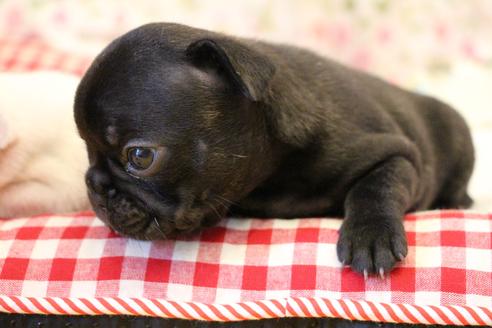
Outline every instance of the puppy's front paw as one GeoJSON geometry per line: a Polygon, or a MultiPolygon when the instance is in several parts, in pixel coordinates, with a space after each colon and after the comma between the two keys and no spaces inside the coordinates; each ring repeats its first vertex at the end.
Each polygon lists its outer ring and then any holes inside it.
{"type": "Polygon", "coordinates": [[[350,266],[355,271],[364,274],[365,278],[370,274],[379,274],[382,278],[387,273],[392,270],[397,261],[401,261],[407,254],[407,243],[403,225],[400,219],[377,219],[362,222],[348,218],[342,225],[339,232],[339,239],[337,245],[337,254],[340,261],[345,264],[350,266]]]}

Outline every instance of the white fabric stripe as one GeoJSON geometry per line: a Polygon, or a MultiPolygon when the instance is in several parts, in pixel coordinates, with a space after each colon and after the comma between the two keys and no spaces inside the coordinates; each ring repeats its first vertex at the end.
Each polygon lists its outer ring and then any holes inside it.
{"type": "Polygon", "coordinates": [[[242,307],[241,303],[237,303],[235,304],[231,304],[231,307],[242,316],[245,318],[250,319],[256,319],[256,317],[251,314],[245,309],[242,307]]]}
{"type": "Polygon", "coordinates": [[[167,315],[158,308],[151,300],[147,299],[140,299],[146,306],[158,316],[165,317],[167,317],[167,315]]]}
{"type": "Polygon", "coordinates": [[[338,300],[330,300],[330,302],[335,309],[340,315],[343,319],[344,318],[350,319],[349,315],[346,312],[342,307],[338,300]]]}
{"type": "Polygon", "coordinates": [[[49,313],[56,314],[61,314],[63,313],[59,311],[50,304],[45,298],[36,298],[36,299],[49,313]]]}
{"type": "Polygon", "coordinates": [[[35,313],[44,313],[39,309],[29,300],[25,297],[17,297],[20,302],[31,311],[35,313]]]}
{"type": "Polygon", "coordinates": [[[120,297],[120,299],[124,302],[132,309],[136,312],[141,315],[150,315],[150,313],[147,313],[140,305],[130,298],[126,297],[120,297]]]}
{"type": "Polygon", "coordinates": [[[11,298],[6,296],[2,296],[2,298],[7,305],[8,305],[17,313],[25,313],[11,298]]]}
{"type": "Polygon", "coordinates": [[[184,310],[188,315],[196,319],[206,320],[205,319],[204,317],[203,317],[197,312],[191,306],[184,302],[178,302],[178,303],[184,310]]]}
{"type": "Polygon", "coordinates": [[[271,315],[269,314],[264,310],[255,302],[245,302],[251,309],[251,310],[255,312],[261,316],[267,318],[271,318],[271,315]]]}
{"type": "Polygon", "coordinates": [[[77,312],[69,306],[65,300],[59,297],[51,297],[50,299],[52,300],[61,308],[66,312],[70,314],[80,314],[77,312]]]}
{"type": "Polygon", "coordinates": [[[114,299],[109,297],[104,297],[103,299],[111,305],[117,312],[118,313],[126,314],[130,314],[132,313],[127,310],[114,299]]]}
{"type": "Polygon", "coordinates": [[[302,309],[299,306],[293,299],[290,299],[288,303],[288,305],[293,313],[295,314],[290,314],[291,317],[302,316],[302,317],[305,316],[303,313],[302,309]]]}
{"type": "Polygon", "coordinates": [[[335,317],[335,313],[332,313],[331,311],[325,303],[322,298],[314,298],[314,301],[317,303],[321,310],[324,315],[331,317],[335,317]]]}
{"type": "Polygon", "coordinates": [[[440,308],[449,321],[457,325],[462,325],[461,321],[447,308],[447,307],[443,306],[438,307],[440,308]]]}
{"type": "Polygon", "coordinates": [[[489,318],[486,314],[482,309],[476,307],[472,307],[472,308],[477,314],[487,325],[491,325],[492,327],[492,318],[489,318]]]}
{"type": "Polygon", "coordinates": [[[436,321],[436,323],[441,324],[446,324],[446,323],[439,315],[434,309],[429,306],[420,306],[424,311],[436,321]]]}
{"type": "Polygon", "coordinates": [[[461,314],[465,319],[469,325],[477,325],[478,323],[471,315],[468,311],[463,308],[457,306],[451,305],[452,309],[453,308],[461,314]]]}
{"type": "Polygon", "coordinates": [[[185,318],[183,314],[176,309],[172,304],[164,300],[154,300],[158,303],[168,311],[176,318],[185,318]]]}
{"type": "Polygon", "coordinates": [[[118,314],[110,310],[99,301],[100,300],[94,299],[88,299],[89,302],[97,309],[102,312],[106,314],[118,314]]]}
{"type": "MultiPolygon", "coordinates": [[[[359,320],[365,320],[363,316],[359,312],[357,308],[356,307],[354,302],[350,300],[344,300],[344,301],[352,315],[354,317],[359,320]]],[[[377,320],[376,318],[372,318],[372,319],[376,319],[377,320]]]]}
{"type": "MultiPolygon", "coordinates": [[[[91,314],[92,315],[96,313],[85,305],[80,299],[76,298],[70,298],[70,299],[77,307],[78,308],[83,312],[87,314],[91,314]]],[[[92,304],[92,303],[90,300],[89,302],[92,304]]]]}
{"type": "Polygon", "coordinates": [[[193,303],[198,307],[199,307],[201,311],[202,311],[210,318],[215,321],[224,321],[212,311],[209,305],[202,303],[193,303]]]}
{"type": "Polygon", "coordinates": [[[307,309],[311,316],[317,317],[318,315],[316,311],[314,306],[313,306],[309,300],[309,298],[303,297],[299,298],[299,299],[304,305],[307,309]]]}
{"type": "Polygon", "coordinates": [[[402,304],[403,307],[415,317],[418,321],[419,322],[429,324],[431,323],[416,309],[412,306],[408,304],[402,304]]]}
{"type": "Polygon", "coordinates": [[[393,304],[388,304],[391,308],[398,318],[406,322],[412,323],[412,321],[406,315],[397,305],[393,304]]]}
{"type": "MultiPolygon", "coordinates": [[[[265,301],[258,301],[263,304],[272,312],[278,317],[284,317],[285,315],[285,311],[283,312],[279,309],[277,307],[274,303],[268,300],[263,300],[265,301]]],[[[283,303],[284,309],[286,308],[286,303],[287,305],[286,299],[283,303]]]]}
{"type": "Polygon", "coordinates": [[[215,304],[215,306],[220,313],[231,320],[240,320],[241,318],[242,317],[238,317],[230,311],[222,304],[215,304]]]}
{"type": "Polygon", "coordinates": [[[358,302],[362,308],[362,309],[368,317],[372,318],[376,321],[380,321],[379,320],[376,315],[376,314],[371,308],[367,302],[363,301],[358,301],[358,302]]]}
{"type": "Polygon", "coordinates": [[[391,322],[395,322],[395,321],[390,314],[386,308],[380,303],[372,303],[377,309],[386,322],[391,322]]]}

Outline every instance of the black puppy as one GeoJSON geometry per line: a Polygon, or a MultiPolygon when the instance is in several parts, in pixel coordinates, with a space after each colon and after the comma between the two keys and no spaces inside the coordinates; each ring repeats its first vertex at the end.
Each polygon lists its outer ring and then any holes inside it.
{"type": "Polygon", "coordinates": [[[267,217],[345,216],[337,247],[339,260],[361,273],[386,273],[408,253],[402,218],[405,212],[436,207],[467,207],[472,203],[465,190],[473,168],[474,154],[470,133],[463,119],[450,107],[432,98],[406,91],[383,81],[298,48],[237,38],[176,24],[161,23],[142,26],[113,41],[96,59],[80,83],[75,100],[75,118],[82,138],[86,141],[91,166],[86,175],[91,202],[98,216],[122,235],[143,239],[171,238],[179,233],[188,233],[213,224],[227,214],[267,217]]]}

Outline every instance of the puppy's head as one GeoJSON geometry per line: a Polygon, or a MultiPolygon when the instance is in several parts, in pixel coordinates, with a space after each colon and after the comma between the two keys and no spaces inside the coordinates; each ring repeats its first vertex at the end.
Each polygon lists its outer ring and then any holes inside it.
{"type": "Polygon", "coordinates": [[[75,102],[75,118],[80,134],[87,144],[90,166],[86,175],[89,197],[98,216],[114,229],[124,235],[141,239],[169,238],[180,232],[193,232],[203,226],[213,224],[227,212],[229,206],[252,190],[271,172],[273,163],[268,125],[261,100],[275,69],[270,62],[245,44],[224,36],[175,24],[150,24],[132,31],[114,41],[96,58],[78,87],[75,102]]]}

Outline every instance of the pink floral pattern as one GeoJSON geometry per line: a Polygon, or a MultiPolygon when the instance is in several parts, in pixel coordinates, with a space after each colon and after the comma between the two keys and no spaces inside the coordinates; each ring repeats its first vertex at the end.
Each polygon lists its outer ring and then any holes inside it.
{"type": "MultiPolygon", "coordinates": [[[[0,37],[40,37],[57,47],[84,54],[94,55],[113,38],[139,25],[153,21],[172,21],[233,34],[288,43],[310,48],[322,54],[328,55],[342,62],[379,75],[393,82],[425,92],[434,92],[435,81],[448,78],[461,80],[465,77],[460,75],[465,65],[465,76],[473,69],[473,80],[492,83],[492,0],[424,0],[402,1],[378,0],[334,0],[286,1],[241,0],[237,1],[219,0],[198,1],[194,0],[142,0],[135,2],[116,0],[81,0],[59,1],[21,0],[0,0],[0,37]]],[[[468,87],[472,95],[470,84],[463,82],[457,91],[445,85],[444,99],[451,99],[456,92],[468,87]]],[[[480,103],[488,103],[492,101],[490,96],[480,103]]],[[[492,113],[489,122],[492,127],[492,113]]]]}
{"type": "Polygon", "coordinates": [[[394,81],[409,81],[422,71],[447,72],[456,60],[466,59],[485,66],[492,66],[492,2],[488,0],[443,0],[391,1],[387,0],[367,1],[348,0],[318,1],[236,1],[233,5],[227,0],[215,0],[204,2],[185,0],[154,1],[146,0],[135,2],[112,0],[39,1],[35,0],[0,0],[0,35],[15,36],[35,35],[45,37],[62,47],[77,44],[78,48],[88,52],[96,52],[111,39],[138,25],[151,21],[175,21],[234,34],[265,38],[312,48],[321,53],[330,55],[348,64],[377,73],[394,81]]]}

